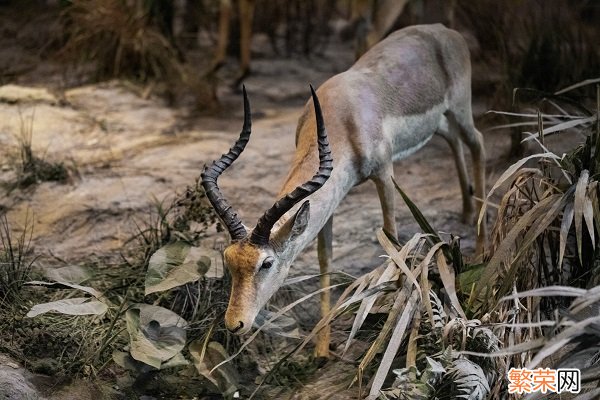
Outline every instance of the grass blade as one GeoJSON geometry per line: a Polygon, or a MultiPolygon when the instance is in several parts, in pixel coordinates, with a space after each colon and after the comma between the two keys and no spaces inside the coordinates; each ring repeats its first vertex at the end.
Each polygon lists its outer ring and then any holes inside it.
{"type": "Polygon", "coordinates": [[[576,237],[579,260],[582,264],[582,232],[583,212],[586,193],[589,177],[589,173],[587,170],[583,170],[580,175],[579,179],[576,185],[575,193],[574,206],[574,216],[576,232],[576,237]]]}
{"type": "Polygon", "coordinates": [[[409,324],[417,307],[418,303],[419,293],[414,289],[393,332],[373,381],[369,395],[374,397],[378,396],[390,369],[394,358],[398,350],[406,332],[409,324]]]}
{"type": "Polygon", "coordinates": [[[561,223],[560,233],[559,254],[558,267],[561,268],[565,252],[567,239],[568,234],[573,221],[574,213],[574,204],[570,201],[566,206],[564,211],[563,216],[561,223]]]}
{"type": "Polygon", "coordinates": [[[455,283],[456,281],[454,273],[451,269],[447,264],[443,254],[439,251],[437,254],[437,264],[440,275],[448,296],[454,309],[459,314],[461,318],[467,320],[467,318],[458,299],[456,291],[455,283]]]}
{"type": "Polygon", "coordinates": [[[591,201],[590,197],[586,196],[584,200],[583,209],[583,217],[591,240],[592,248],[595,249],[594,223],[594,218],[592,201],[591,201]]]}

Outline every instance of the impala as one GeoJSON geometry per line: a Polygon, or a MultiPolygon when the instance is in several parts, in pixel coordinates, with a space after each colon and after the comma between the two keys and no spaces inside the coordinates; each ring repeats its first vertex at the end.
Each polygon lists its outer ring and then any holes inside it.
{"type": "MultiPolygon", "coordinates": [[[[255,0],[238,0],[237,6],[239,11],[240,49],[240,62],[239,71],[233,86],[238,87],[241,82],[249,75],[250,71],[252,29],[252,25],[255,6],[255,0]]],[[[218,29],[218,37],[216,54],[213,59],[211,68],[214,72],[219,69],[224,65],[227,53],[227,47],[229,43],[230,25],[232,17],[232,0],[220,0],[220,5],[218,29]]]]}
{"type": "MultiPolygon", "coordinates": [[[[329,79],[315,93],[311,86],[312,98],[305,107],[297,127],[295,157],[276,202],[259,220],[250,234],[218,188],[217,179],[238,157],[248,142],[251,130],[250,106],[244,89],[244,125],[239,138],[229,152],[205,168],[202,174],[202,183],[211,204],[231,235],[232,243],[224,250],[224,260],[232,275],[232,288],[224,325],[231,331],[242,335],[249,331],[258,312],[283,283],[295,258],[314,238],[318,236],[318,256],[323,287],[329,286],[329,270],[332,257],[332,216],[339,203],[354,186],[369,179],[375,183],[383,212],[383,227],[390,235],[397,236],[395,217],[395,190],[392,179],[393,161],[402,159],[425,145],[436,132],[445,138],[451,147],[457,167],[463,200],[463,216],[466,221],[473,217],[473,204],[462,147],[463,140],[469,148],[473,159],[475,196],[484,198],[485,158],[482,134],[474,126],[471,109],[471,70],[467,45],[459,33],[437,24],[410,27],[396,32],[369,50],[348,70],[329,79]]],[[[329,330],[319,332],[316,349],[317,356],[328,356],[329,330]]],[[[321,294],[321,312],[326,315],[330,306],[330,293],[326,291],[321,294]]],[[[478,251],[483,247],[485,227],[481,227],[477,242],[478,251]]]]}

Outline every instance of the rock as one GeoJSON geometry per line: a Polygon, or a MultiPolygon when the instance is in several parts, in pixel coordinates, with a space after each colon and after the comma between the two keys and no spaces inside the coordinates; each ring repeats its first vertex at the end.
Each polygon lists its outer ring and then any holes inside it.
{"type": "Polygon", "coordinates": [[[29,372],[22,368],[13,360],[4,355],[0,354],[0,400],[30,400],[45,399],[34,387],[29,380],[31,376],[29,372]]]}
{"type": "Polygon", "coordinates": [[[53,104],[58,104],[60,101],[45,88],[37,88],[20,86],[12,84],[7,84],[9,85],[0,86],[0,102],[10,103],[11,104],[25,102],[43,102],[53,104]]]}

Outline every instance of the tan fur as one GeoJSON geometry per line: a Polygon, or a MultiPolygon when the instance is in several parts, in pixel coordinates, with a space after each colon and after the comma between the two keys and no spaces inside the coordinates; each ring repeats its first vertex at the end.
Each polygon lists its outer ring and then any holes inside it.
{"type": "Polygon", "coordinates": [[[233,276],[241,276],[246,275],[249,273],[254,273],[258,260],[260,254],[258,248],[255,246],[245,241],[243,242],[234,243],[226,248],[224,252],[225,263],[229,266],[230,271],[233,276]]]}
{"type": "Polygon", "coordinates": [[[248,321],[248,313],[253,311],[248,309],[248,304],[254,304],[256,296],[254,277],[260,254],[257,247],[247,242],[240,242],[234,243],[225,249],[224,255],[225,262],[232,276],[232,286],[230,299],[225,319],[226,325],[233,329],[239,325],[239,321],[248,321]]]}

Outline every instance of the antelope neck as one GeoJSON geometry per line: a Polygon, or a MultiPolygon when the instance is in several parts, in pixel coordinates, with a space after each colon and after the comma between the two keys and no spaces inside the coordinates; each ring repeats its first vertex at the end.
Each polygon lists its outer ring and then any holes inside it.
{"type": "MultiPolygon", "coordinates": [[[[338,205],[356,183],[351,174],[342,172],[346,170],[334,159],[335,164],[331,175],[327,182],[322,187],[295,206],[280,219],[274,227],[274,231],[278,230],[286,222],[294,216],[300,204],[307,200],[310,202],[310,216],[307,228],[297,239],[290,242],[287,250],[291,252],[292,261],[307,245],[311,243],[328,220],[333,214],[338,205]]],[[[282,190],[282,192],[288,188],[293,188],[306,180],[306,176],[293,176],[288,178],[282,190]]],[[[313,168],[300,168],[304,171],[312,171],[313,168]]],[[[305,175],[311,175],[309,172],[305,175]]]]}

